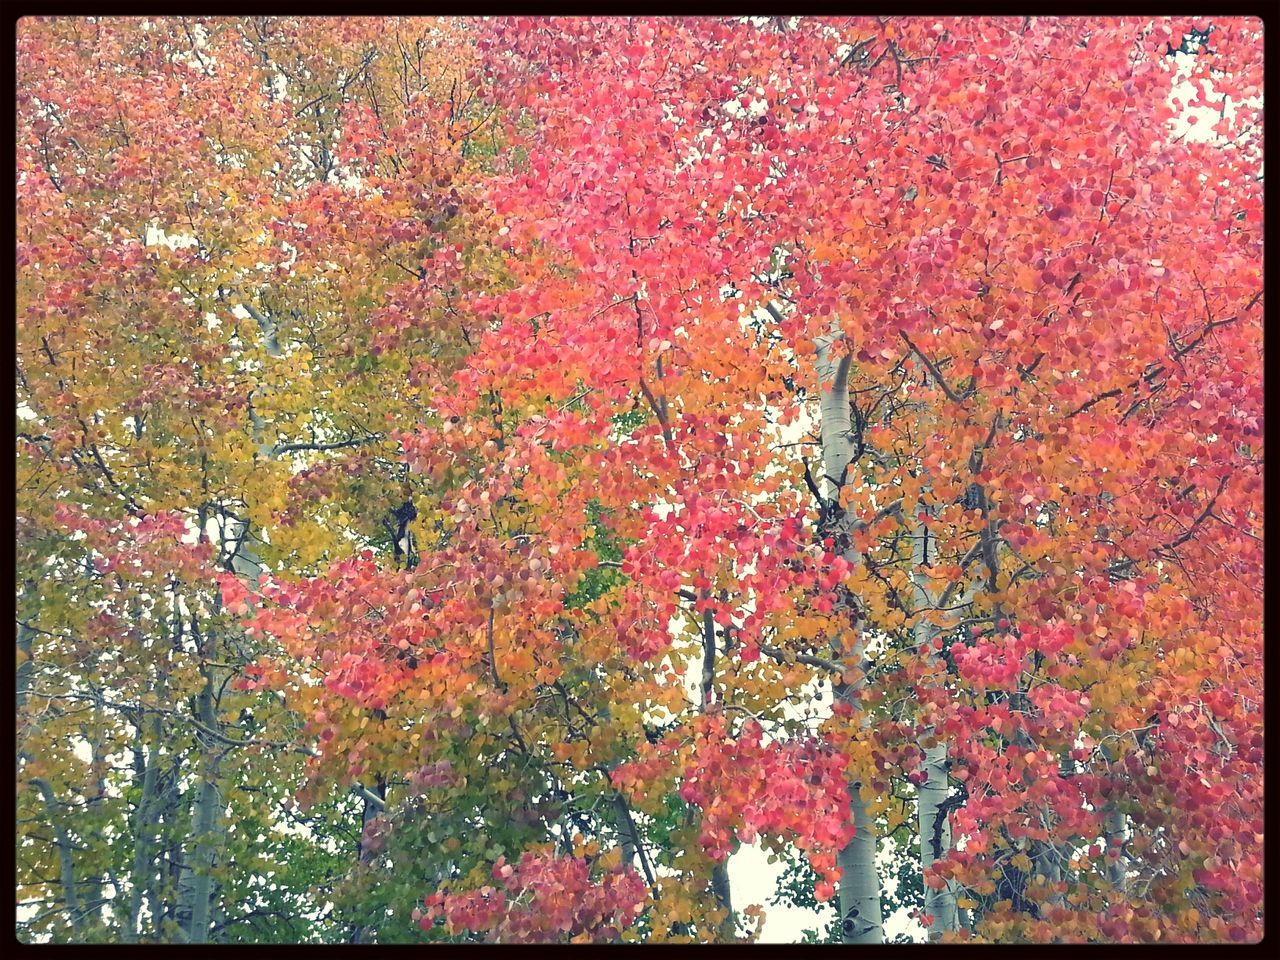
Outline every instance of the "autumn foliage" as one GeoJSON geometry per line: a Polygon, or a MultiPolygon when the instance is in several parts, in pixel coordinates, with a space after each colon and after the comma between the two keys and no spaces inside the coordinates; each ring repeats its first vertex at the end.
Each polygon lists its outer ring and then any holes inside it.
{"type": "Polygon", "coordinates": [[[802,879],[796,903],[835,905],[834,938],[876,943],[895,909],[924,939],[1016,942],[1251,941],[1262,937],[1262,321],[1261,24],[1253,19],[879,19],[27,19],[18,26],[17,273],[18,896],[20,933],[30,939],[157,941],[722,941],[757,938],[770,911],[730,881],[734,854],[758,847],[802,879]]]}

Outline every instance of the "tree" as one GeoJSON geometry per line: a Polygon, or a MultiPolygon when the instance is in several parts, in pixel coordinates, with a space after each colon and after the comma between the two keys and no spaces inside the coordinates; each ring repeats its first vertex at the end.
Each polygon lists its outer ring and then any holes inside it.
{"type": "Polygon", "coordinates": [[[19,888],[36,912],[24,926],[28,935],[146,939],[325,939],[344,935],[311,891],[327,891],[344,871],[345,838],[362,805],[344,796],[302,813],[293,804],[311,747],[277,693],[240,691],[245,668],[265,652],[226,619],[217,571],[255,580],[263,569],[304,571],[345,551],[352,539],[395,546],[406,538],[408,473],[388,435],[399,415],[416,422],[414,354],[444,370],[465,345],[456,330],[404,329],[401,317],[443,314],[468,285],[455,263],[459,221],[472,208],[451,182],[466,164],[467,138],[448,139],[479,122],[456,82],[461,54],[448,24],[269,20],[95,20],[24,20],[19,33],[18,209],[19,607],[19,888]],[[373,157],[347,157],[338,119],[395,130],[400,150],[373,157]],[[49,886],[54,851],[88,897],[49,886]],[[344,192],[340,176],[360,172],[370,188],[357,199],[344,192]],[[434,95],[452,82],[459,99],[442,112],[434,95]],[[413,50],[412,70],[390,49],[413,50]]]}
{"type": "Polygon", "coordinates": [[[20,705],[26,746],[18,766],[32,889],[55,906],[32,931],[85,938],[78,875],[115,884],[110,910],[149,894],[154,937],[204,939],[260,871],[254,840],[232,859],[218,800],[266,789],[271,804],[244,803],[264,837],[300,814],[315,834],[284,846],[294,892],[258,909],[301,917],[315,939],[726,941],[756,936],[764,909],[730,888],[728,858],[744,843],[784,856],[817,905],[834,899],[843,941],[884,940],[885,903],[916,903],[931,938],[1044,941],[1255,939],[1261,936],[1261,324],[1260,25],[1111,19],[514,19],[460,23],[368,21],[30,22],[20,44],[19,190],[21,491],[20,705]],[[96,792],[111,829],[83,856],[57,805],[84,794],[67,723],[100,754],[132,757],[132,770],[96,792]],[[1177,131],[1183,75],[1220,115],[1207,139],[1177,131]],[[149,878],[165,843],[180,851],[175,893],[149,878]],[[99,668],[127,620],[133,661],[99,668]],[[67,709],[82,689],[94,690],[92,727],[67,709]],[[900,880],[884,885],[878,867],[891,851],[900,880]],[[151,224],[174,248],[144,244],[151,224]],[[86,61],[105,79],[79,84],[86,61]]]}

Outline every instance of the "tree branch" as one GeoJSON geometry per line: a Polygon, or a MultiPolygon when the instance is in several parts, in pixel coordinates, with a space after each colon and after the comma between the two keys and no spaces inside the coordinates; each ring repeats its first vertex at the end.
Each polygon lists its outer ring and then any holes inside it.
{"type": "Polygon", "coordinates": [[[791,654],[777,647],[761,643],[759,647],[760,651],[776,661],[785,664],[791,662],[800,663],[822,669],[839,676],[844,674],[845,668],[834,662],[820,657],[801,653],[791,654]]]}
{"type": "Polygon", "coordinates": [[[288,453],[307,451],[314,451],[321,452],[359,446],[366,443],[375,442],[382,439],[382,434],[373,434],[366,437],[353,437],[345,440],[333,442],[303,442],[278,444],[271,448],[270,455],[276,457],[288,453]]]}
{"type": "Polygon", "coordinates": [[[648,386],[645,380],[642,376],[639,381],[640,389],[659,422],[665,442],[669,448],[675,446],[666,414],[664,405],[660,405],[648,386]]]}
{"type": "Polygon", "coordinates": [[[964,399],[957,395],[948,384],[936,365],[926,357],[907,335],[905,331],[899,331],[901,337],[911,350],[923,363],[948,398],[959,405],[964,406],[964,399]]]}
{"type": "Polygon", "coordinates": [[[351,793],[364,801],[380,810],[384,810],[386,806],[386,801],[362,785],[356,784],[351,787],[351,793]]]}
{"type": "Polygon", "coordinates": [[[1220,477],[1218,489],[1204,509],[1195,519],[1190,526],[1175,540],[1158,550],[1162,551],[1171,551],[1191,539],[1199,525],[1211,514],[1217,500],[1223,491],[1227,481],[1227,477],[1220,477]]]}

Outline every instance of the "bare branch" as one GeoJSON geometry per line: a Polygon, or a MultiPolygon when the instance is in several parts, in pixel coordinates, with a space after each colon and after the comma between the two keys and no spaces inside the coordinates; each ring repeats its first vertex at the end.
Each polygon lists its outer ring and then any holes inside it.
{"type": "Polygon", "coordinates": [[[901,337],[911,350],[924,364],[929,372],[948,398],[959,405],[964,406],[964,399],[957,395],[949,385],[935,364],[921,352],[904,331],[899,331],[901,337]]]}

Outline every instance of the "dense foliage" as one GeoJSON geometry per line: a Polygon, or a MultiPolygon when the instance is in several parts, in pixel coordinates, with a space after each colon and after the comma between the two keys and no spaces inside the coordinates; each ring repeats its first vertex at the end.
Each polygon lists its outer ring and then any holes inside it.
{"type": "Polygon", "coordinates": [[[723,941],[756,937],[771,904],[820,909],[809,939],[881,942],[890,912],[906,907],[934,940],[1039,941],[1254,941],[1262,936],[1262,323],[1261,24],[1255,20],[1011,19],[61,19],[20,22],[17,81],[17,844],[19,935],[29,940],[150,942],[723,941]],[[730,883],[729,858],[751,844],[783,862],[777,890],[761,904],[730,883]]]}

